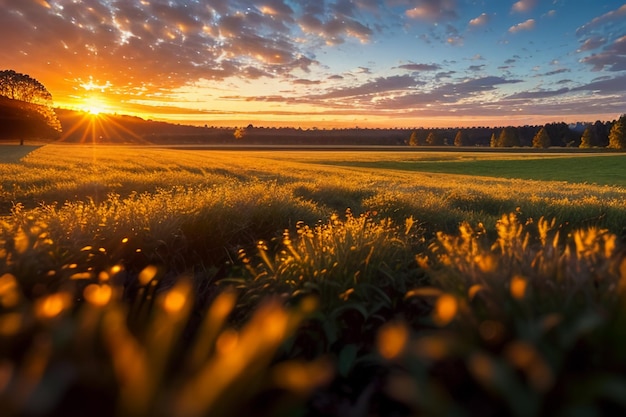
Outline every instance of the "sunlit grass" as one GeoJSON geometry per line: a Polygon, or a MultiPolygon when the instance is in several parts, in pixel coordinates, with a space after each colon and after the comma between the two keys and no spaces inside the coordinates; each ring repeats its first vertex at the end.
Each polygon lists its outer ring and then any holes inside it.
{"type": "MultiPolygon", "coordinates": [[[[619,235],[626,224],[626,191],[620,187],[566,182],[494,178],[385,168],[381,158],[398,165],[407,154],[227,152],[48,145],[0,166],[0,391],[2,415],[202,416],[207,415],[364,415],[368,412],[393,415],[621,415],[626,409],[626,332],[624,243],[619,235]],[[348,163],[366,160],[368,167],[348,163]]],[[[446,154],[449,159],[470,157],[446,154]]]]}

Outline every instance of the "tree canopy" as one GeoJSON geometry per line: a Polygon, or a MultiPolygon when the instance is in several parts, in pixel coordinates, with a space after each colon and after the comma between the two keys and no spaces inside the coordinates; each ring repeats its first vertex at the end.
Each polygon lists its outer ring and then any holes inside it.
{"type": "Polygon", "coordinates": [[[18,73],[13,70],[2,70],[0,73],[0,95],[14,100],[18,100],[30,103],[42,105],[51,105],[52,97],[49,91],[38,81],[25,74],[18,73]]]}
{"type": "Polygon", "coordinates": [[[532,144],[533,148],[546,148],[550,147],[551,143],[551,141],[550,137],[547,132],[547,131],[543,126],[538,132],[533,139],[532,144]]]}
{"type": "Polygon", "coordinates": [[[595,145],[594,144],[595,141],[594,134],[592,126],[587,126],[584,131],[581,137],[581,142],[579,146],[581,148],[590,148],[595,145]]]}
{"type": "Polygon", "coordinates": [[[624,114],[614,123],[610,131],[609,136],[609,143],[608,147],[612,149],[626,149],[626,114],[624,114]]]}
{"type": "Polygon", "coordinates": [[[511,147],[520,146],[520,142],[518,134],[517,129],[513,127],[505,127],[501,132],[496,143],[498,147],[511,147]]]}
{"type": "Polygon", "coordinates": [[[2,132],[2,137],[13,138],[19,138],[21,143],[27,138],[37,138],[56,137],[62,130],[61,125],[52,107],[52,97],[50,93],[40,82],[29,76],[12,70],[1,70],[0,75],[0,128],[2,132]]]}

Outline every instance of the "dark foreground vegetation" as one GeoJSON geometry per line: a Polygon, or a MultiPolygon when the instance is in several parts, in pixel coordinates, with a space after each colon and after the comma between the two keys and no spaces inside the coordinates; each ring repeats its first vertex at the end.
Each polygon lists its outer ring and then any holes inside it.
{"type": "MultiPolygon", "coordinates": [[[[616,416],[626,412],[626,262],[621,226],[626,224],[624,189],[608,186],[447,176],[438,174],[320,164],[323,154],[204,153],[120,148],[58,147],[48,145],[3,165],[2,199],[14,202],[0,223],[0,408],[3,416],[410,416],[616,416]]],[[[374,157],[354,154],[354,160],[374,157]]]]}

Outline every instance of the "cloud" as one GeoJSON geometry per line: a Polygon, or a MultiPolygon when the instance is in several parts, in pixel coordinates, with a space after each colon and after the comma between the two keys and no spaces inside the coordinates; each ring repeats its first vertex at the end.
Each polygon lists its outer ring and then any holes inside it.
{"type": "Polygon", "coordinates": [[[521,31],[526,31],[531,30],[535,28],[536,21],[533,19],[529,19],[524,22],[515,25],[510,27],[508,31],[511,33],[517,33],[521,31]]]}
{"type": "Polygon", "coordinates": [[[402,109],[409,109],[418,106],[426,105],[458,103],[461,100],[471,98],[481,93],[494,90],[498,85],[519,83],[521,80],[509,80],[502,77],[494,76],[488,76],[477,78],[464,80],[460,82],[452,82],[444,84],[429,91],[411,92],[400,96],[388,97],[379,100],[376,104],[379,108],[402,109]]]}
{"type": "Polygon", "coordinates": [[[295,79],[297,80],[293,80],[292,83],[298,85],[317,85],[321,84],[321,81],[317,80],[299,79],[295,79]]]}
{"type": "Polygon", "coordinates": [[[449,36],[446,40],[447,43],[454,46],[462,46],[464,42],[464,40],[461,36],[453,35],[451,36],[449,36]]]}
{"type": "Polygon", "coordinates": [[[327,93],[315,96],[312,98],[325,100],[330,99],[336,99],[360,96],[366,96],[374,94],[378,94],[391,91],[403,90],[415,87],[421,83],[417,81],[411,76],[407,75],[400,76],[380,77],[355,87],[346,87],[332,90],[327,93]]]}
{"type": "Polygon", "coordinates": [[[562,68],[547,72],[541,76],[549,76],[571,72],[571,69],[567,68],[562,68]]]}
{"type": "Polygon", "coordinates": [[[592,36],[584,41],[581,45],[577,50],[576,52],[583,52],[593,50],[598,48],[604,45],[607,41],[606,37],[600,36],[592,36]]]}
{"type": "Polygon", "coordinates": [[[522,92],[511,95],[506,98],[509,99],[523,99],[527,100],[532,99],[543,99],[561,95],[568,93],[571,90],[568,88],[562,88],[557,90],[546,90],[532,91],[522,92]]]}
{"type": "Polygon", "coordinates": [[[478,27],[485,26],[490,20],[490,16],[486,13],[482,13],[482,14],[475,18],[470,20],[469,25],[473,27],[478,27]]]}
{"type": "Polygon", "coordinates": [[[621,74],[621,75],[611,78],[602,79],[598,81],[596,81],[571,89],[571,91],[591,91],[597,94],[604,94],[609,95],[614,94],[618,92],[622,92],[626,91],[626,74],[621,74]]]}
{"type": "Polygon", "coordinates": [[[611,44],[604,48],[602,52],[596,53],[581,59],[580,62],[591,65],[593,71],[600,71],[606,69],[610,71],[621,71],[626,70],[626,36],[617,39],[611,44]]]}
{"type": "Polygon", "coordinates": [[[441,66],[436,64],[419,64],[411,63],[409,64],[404,64],[397,67],[397,68],[412,71],[432,71],[436,70],[441,69],[441,66]]]}
{"type": "Polygon", "coordinates": [[[576,31],[576,35],[581,36],[585,35],[601,27],[609,25],[616,23],[624,23],[624,19],[626,16],[626,3],[617,9],[604,14],[591,20],[591,21],[580,27],[576,31]]]}
{"type": "Polygon", "coordinates": [[[525,13],[530,11],[536,6],[537,2],[537,0],[520,0],[513,4],[511,11],[514,12],[525,13]]]}
{"type": "Polygon", "coordinates": [[[458,17],[456,0],[409,0],[409,9],[404,13],[410,18],[437,22],[456,19],[458,17]]]}

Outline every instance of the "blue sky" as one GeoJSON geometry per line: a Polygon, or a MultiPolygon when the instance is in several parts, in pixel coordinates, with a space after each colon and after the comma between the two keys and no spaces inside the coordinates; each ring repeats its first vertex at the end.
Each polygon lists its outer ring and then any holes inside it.
{"type": "Polygon", "coordinates": [[[29,74],[47,86],[59,106],[134,114],[149,118],[174,120],[200,124],[335,126],[446,126],[540,124],[552,121],[582,121],[611,120],[626,112],[626,4],[622,1],[557,0],[483,1],[458,0],[101,0],[0,0],[0,61],[5,68],[29,74]]]}

